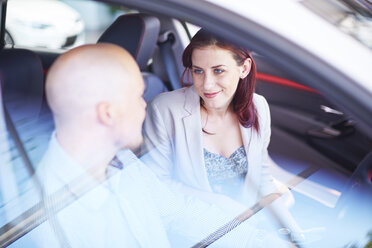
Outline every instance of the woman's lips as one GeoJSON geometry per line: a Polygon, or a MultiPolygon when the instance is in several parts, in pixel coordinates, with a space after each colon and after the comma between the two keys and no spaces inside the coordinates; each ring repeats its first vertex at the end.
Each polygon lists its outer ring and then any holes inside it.
{"type": "Polygon", "coordinates": [[[207,98],[213,98],[217,96],[219,92],[215,92],[213,93],[204,93],[204,96],[207,98]]]}

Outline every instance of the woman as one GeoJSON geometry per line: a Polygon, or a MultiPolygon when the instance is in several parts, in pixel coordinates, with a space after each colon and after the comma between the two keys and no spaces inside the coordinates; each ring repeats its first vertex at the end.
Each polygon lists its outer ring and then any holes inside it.
{"type": "MultiPolygon", "coordinates": [[[[254,204],[263,196],[276,192],[283,191],[269,174],[267,149],[269,144],[271,131],[270,126],[270,114],[268,105],[264,97],[254,93],[255,86],[256,66],[248,51],[218,39],[201,29],[193,38],[184,51],[182,59],[185,70],[182,77],[182,82],[191,73],[193,81],[193,86],[162,94],[156,97],[148,107],[144,128],[144,148],[148,151],[142,158],[146,164],[150,166],[161,179],[187,193],[217,205],[222,208],[239,213],[254,204]]],[[[292,239],[303,240],[303,236],[300,229],[282,202],[277,200],[272,204],[282,218],[282,222],[292,231],[292,239]]],[[[289,190],[284,186],[284,192],[289,190]]]]}
{"type": "Polygon", "coordinates": [[[180,183],[183,190],[197,194],[204,199],[218,202],[226,199],[220,195],[226,195],[248,206],[255,203],[258,199],[258,193],[265,195],[277,191],[276,186],[268,172],[267,161],[267,149],[270,138],[270,115],[268,105],[264,98],[254,93],[256,69],[255,64],[248,51],[217,39],[201,29],[192,39],[183,54],[183,62],[185,69],[182,80],[191,72],[194,86],[159,95],[150,105],[144,127],[145,146],[157,148],[143,158],[161,179],[180,183]],[[195,189],[203,192],[194,192],[195,189]]]}

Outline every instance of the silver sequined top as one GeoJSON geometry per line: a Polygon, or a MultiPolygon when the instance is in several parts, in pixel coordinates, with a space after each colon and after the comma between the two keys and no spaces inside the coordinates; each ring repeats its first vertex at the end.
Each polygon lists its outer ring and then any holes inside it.
{"type": "Polygon", "coordinates": [[[243,146],[234,151],[229,158],[227,158],[221,155],[210,152],[204,148],[204,158],[209,182],[214,192],[222,194],[227,195],[234,199],[238,199],[240,195],[241,189],[244,183],[244,179],[248,170],[248,164],[246,154],[243,146]]]}

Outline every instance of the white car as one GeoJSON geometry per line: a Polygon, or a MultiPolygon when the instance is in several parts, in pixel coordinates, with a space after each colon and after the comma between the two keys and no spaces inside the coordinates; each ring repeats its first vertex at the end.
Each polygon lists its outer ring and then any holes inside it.
{"type": "Polygon", "coordinates": [[[78,45],[84,43],[84,23],[79,13],[65,3],[54,0],[36,0],[32,1],[26,0],[9,0],[7,5],[6,38],[6,42],[16,46],[29,47],[40,47],[56,49],[70,47],[74,45],[78,45]]]}

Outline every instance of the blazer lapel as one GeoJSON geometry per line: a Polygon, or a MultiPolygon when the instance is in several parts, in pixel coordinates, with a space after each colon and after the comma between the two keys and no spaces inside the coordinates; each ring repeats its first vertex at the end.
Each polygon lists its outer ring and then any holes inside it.
{"type": "Polygon", "coordinates": [[[197,178],[197,184],[206,190],[211,191],[211,188],[209,184],[205,168],[203,154],[202,131],[201,123],[200,110],[200,100],[199,96],[195,91],[193,86],[189,87],[191,88],[186,89],[184,109],[185,111],[185,116],[183,117],[183,121],[186,139],[186,145],[188,153],[194,173],[195,178],[197,178]]]}
{"type": "Polygon", "coordinates": [[[258,140],[257,133],[250,128],[246,128],[241,125],[240,124],[241,135],[242,133],[243,144],[247,155],[248,165],[248,175],[249,173],[251,176],[252,171],[255,171],[250,168],[255,165],[255,161],[257,157],[261,154],[260,147],[258,143],[258,140]]]}
{"type": "Polygon", "coordinates": [[[241,125],[240,124],[240,128],[242,136],[243,142],[247,157],[248,167],[248,172],[245,179],[245,186],[243,190],[243,198],[246,203],[249,204],[253,203],[257,198],[257,194],[258,190],[257,180],[259,180],[259,175],[256,173],[261,170],[258,168],[260,165],[258,159],[261,155],[261,147],[259,143],[259,138],[257,132],[253,131],[252,128],[246,128],[241,125]]]}

